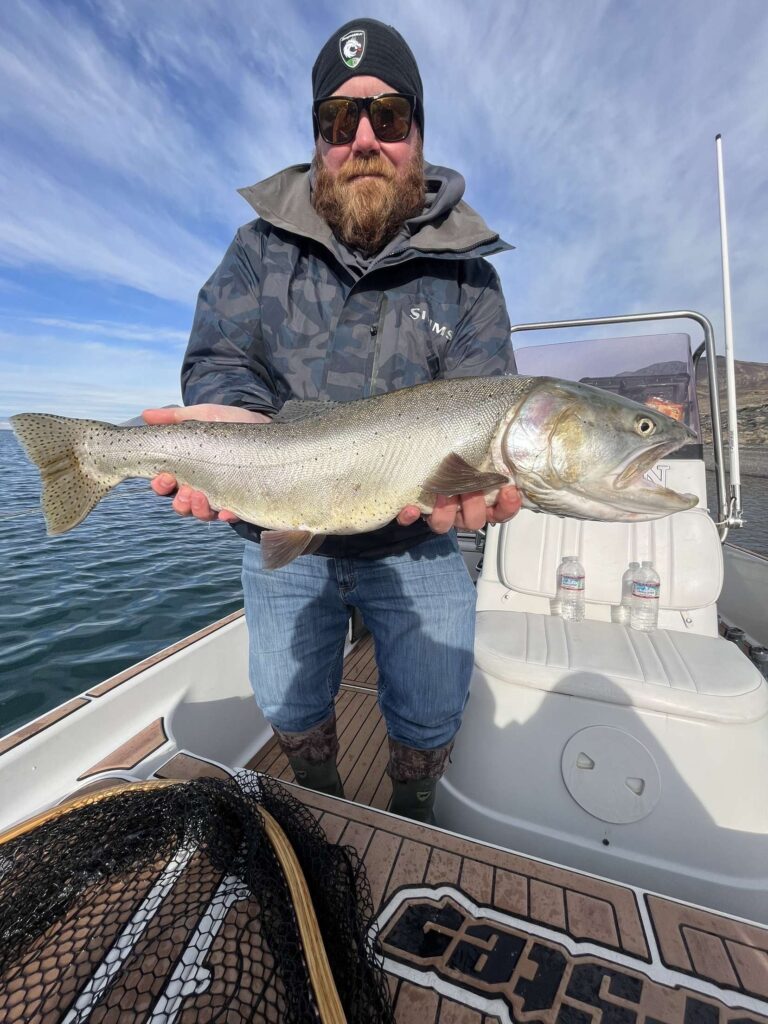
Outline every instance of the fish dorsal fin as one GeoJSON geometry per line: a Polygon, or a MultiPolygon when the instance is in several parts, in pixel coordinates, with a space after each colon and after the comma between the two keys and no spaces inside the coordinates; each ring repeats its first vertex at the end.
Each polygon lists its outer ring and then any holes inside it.
{"type": "Polygon", "coordinates": [[[279,412],[272,418],[272,422],[282,423],[295,422],[323,415],[344,403],[322,400],[291,399],[285,403],[279,412]]]}
{"type": "Polygon", "coordinates": [[[509,477],[499,473],[478,470],[455,452],[451,452],[443,460],[437,469],[425,482],[423,488],[424,492],[446,495],[453,495],[495,488],[511,482],[509,477]]]}
{"type": "Polygon", "coordinates": [[[325,538],[324,534],[317,534],[304,530],[264,530],[261,534],[262,561],[264,568],[270,570],[279,568],[287,564],[302,554],[311,554],[319,548],[325,538]]]}

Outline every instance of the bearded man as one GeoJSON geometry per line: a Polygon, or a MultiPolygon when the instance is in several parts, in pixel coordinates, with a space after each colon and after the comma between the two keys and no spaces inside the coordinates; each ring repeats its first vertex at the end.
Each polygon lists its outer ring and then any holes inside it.
{"type": "MultiPolygon", "coordinates": [[[[515,371],[506,310],[496,272],[482,257],[509,248],[461,198],[465,183],[456,171],[423,163],[424,90],[414,55],[397,30],[372,19],[357,19],[341,27],[323,46],[312,70],[315,154],[311,165],[293,166],[241,192],[260,216],[239,230],[221,264],[201,290],[181,376],[186,409],[146,411],[147,422],[171,422],[188,418],[266,422],[291,398],[349,401],[440,378],[502,374],[515,371]]],[[[396,521],[370,534],[327,538],[318,550],[272,572],[262,569],[258,527],[237,521],[229,511],[211,509],[204,495],[185,486],[177,490],[173,504],[178,514],[230,521],[244,538],[243,585],[250,646],[250,676],[255,695],[300,783],[328,793],[344,795],[336,764],[338,748],[334,703],[340,685],[349,611],[358,607],[374,639],[379,677],[378,700],[387,725],[393,812],[431,822],[436,782],[444,773],[467,698],[473,661],[475,597],[452,527],[474,529],[509,518],[521,507],[516,489],[504,488],[490,509],[480,493],[442,500],[424,521],[416,508],[404,509],[396,521]]],[[[152,482],[158,494],[172,494],[177,482],[166,474],[152,482]]]]}

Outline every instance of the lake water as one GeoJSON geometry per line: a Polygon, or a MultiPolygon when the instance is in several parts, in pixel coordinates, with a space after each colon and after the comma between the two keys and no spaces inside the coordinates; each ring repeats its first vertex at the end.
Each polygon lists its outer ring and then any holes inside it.
{"type": "MultiPolygon", "coordinates": [[[[746,526],[730,531],[727,538],[728,542],[768,556],[768,477],[742,476],[742,498],[743,514],[746,526]]],[[[707,489],[711,509],[717,509],[716,493],[716,486],[714,472],[707,472],[707,489]]]]}
{"type": "MultiPolygon", "coordinates": [[[[152,494],[146,481],[128,481],[119,486],[77,529],[60,537],[48,538],[39,506],[39,477],[11,432],[0,431],[0,484],[5,499],[0,517],[0,736],[115,673],[241,606],[240,561],[243,541],[224,523],[206,524],[176,516],[168,501],[152,494]]],[[[749,527],[730,536],[733,542],[768,555],[768,479],[744,478],[744,505],[749,527]]]]}
{"type": "Polygon", "coordinates": [[[241,606],[240,564],[243,542],[224,522],[204,523],[175,515],[168,500],[156,497],[144,480],[126,481],[110,494],[78,528],[58,537],[48,538],[39,506],[39,477],[10,431],[0,431],[0,484],[5,499],[0,514],[0,736],[107,677],[241,606]],[[11,518],[6,516],[37,506],[35,512],[11,518]]]}

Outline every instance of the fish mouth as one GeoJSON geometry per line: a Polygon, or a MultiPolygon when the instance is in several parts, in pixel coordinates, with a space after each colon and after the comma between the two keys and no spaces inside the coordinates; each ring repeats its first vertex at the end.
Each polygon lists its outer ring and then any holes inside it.
{"type": "MultiPolygon", "coordinates": [[[[688,436],[678,439],[661,441],[636,455],[632,456],[612,481],[614,494],[618,491],[624,493],[632,506],[640,506],[649,511],[653,509],[681,510],[693,507],[698,504],[698,498],[695,494],[677,492],[644,476],[659,461],[678,448],[693,436],[692,432],[687,431],[688,436]]],[[[623,505],[622,501],[616,496],[618,505],[623,505]]]]}
{"type": "Polygon", "coordinates": [[[648,481],[644,480],[643,474],[652,468],[656,463],[681,445],[682,441],[675,440],[671,441],[667,440],[655,444],[636,455],[631,456],[628,462],[614,479],[614,487],[618,489],[625,489],[633,484],[644,486],[648,486],[648,481]]]}

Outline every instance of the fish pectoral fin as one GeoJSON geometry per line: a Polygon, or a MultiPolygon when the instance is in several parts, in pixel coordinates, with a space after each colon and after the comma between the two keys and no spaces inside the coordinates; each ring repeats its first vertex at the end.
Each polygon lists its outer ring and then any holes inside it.
{"type": "Polygon", "coordinates": [[[264,530],[261,535],[262,561],[264,568],[270,570],[282,567],[301,555],[314,553],[320,546],[325,538],[325,534],[317,534],[304,530],[264,530]]]}
{"type": "Polygon", "coordinates": [[[423,489],[425,493],[435,493],[445,495],[454,495],[500,487],[510,482],[510,477],[498,473],[480,470],[473,466],[455,452],[451,452],[441,463],[437,470],[424,482],[423,489]]]}

